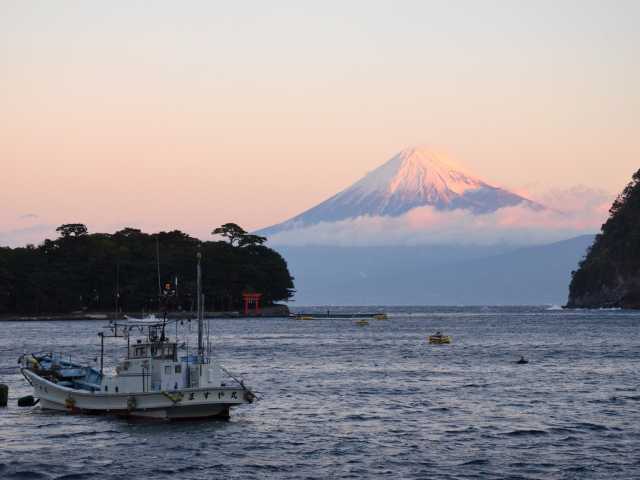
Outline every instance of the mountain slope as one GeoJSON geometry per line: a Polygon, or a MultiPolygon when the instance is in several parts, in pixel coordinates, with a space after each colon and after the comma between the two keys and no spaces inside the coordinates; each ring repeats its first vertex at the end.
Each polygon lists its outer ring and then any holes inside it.
{"type": "Polygon", "coordinates": [[[460,305],[500,305],[563,304],[566,298],[567,287],[571,274],[593,240],[592,234],[541,246],[521,248],[502,246],[483,247],[446,245],[438,246],[390,247],[306,247],[281,246],[276,249],[286,258],[292,274],[296,279],[295,305],[460,305]]]}
{"type": "Polygon", "coordinates": [[[415,147],[404,150],[348,188],[316,206],[282,223],[263,229],[258,233],[267,235],[290,229],[303,227],[323,222],[333,222],[366,215],[371,216],[399,216],[416,207],[430,206],[440,210],[466,209],[476,214],[489,213],[508,206],[524,205],[534,209],[540,209],[544,207],[512,192],[493,186],[450,164],[443,156],[428,149],[415,147]]]}

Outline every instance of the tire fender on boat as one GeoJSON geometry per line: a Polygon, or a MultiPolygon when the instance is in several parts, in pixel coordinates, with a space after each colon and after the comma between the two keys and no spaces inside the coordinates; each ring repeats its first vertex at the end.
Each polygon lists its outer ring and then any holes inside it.
{"type": "Polygon", "coordinates": [[[135,397],[134,396],[130,396],[127,400],[127,407],[129,411],[130,411],[135,409],[137,405],[137,401],[135,397]]]}
{"type": "Polygon", "coordinates": [[[73,411],[75,408],[76,401],[75,400],[73,397],[70,396],[65,399],[65,407],[70,410],[73,411]]]}

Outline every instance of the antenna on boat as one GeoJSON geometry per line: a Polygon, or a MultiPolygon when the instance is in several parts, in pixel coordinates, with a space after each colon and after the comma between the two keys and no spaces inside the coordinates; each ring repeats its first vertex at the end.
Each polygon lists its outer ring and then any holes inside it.
{"type": "Polygon", "coordinates": [[[98,335],[100,336],[101,342],[100,364],[100,373],[101,377],[103,375],[104,355],[104,333],[99,331],[98,335]]]}
{"type": "Polygon", "coordinates": [[[157,235],[156,238],[156,257],[157,271],[158,293],[158,308],[160,313],[161,307],[162,292],[161,281],[160,267],[159,248],[159,239],[157,235]]]}
{"type": "Polygon", "coordinates": [[[119,289],[119,258],[116,262],[116,282],[115,303],[115,311],[114,320],[117,320],[119,315],[119,300],[120,296],[119,289]]]}
{"type": "Polygon", "coordinates": [[[198,326],[198,353],[201,363],[204,356],[203,333],[203,309],[201,277],[202,277],[201,270],[201,262],[202,254],[199,248],[197,255],[197,304],[198,326]]]}

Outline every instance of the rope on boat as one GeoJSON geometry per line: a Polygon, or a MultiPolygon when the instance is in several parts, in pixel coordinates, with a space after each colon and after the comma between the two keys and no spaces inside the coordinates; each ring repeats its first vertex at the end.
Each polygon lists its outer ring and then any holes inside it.
{"type": "Polygon", "coordinates": [[[256,400],[260,400],[263,398],[261,397],[256,394],[258,393],[251,390],[245,385],[243,380],[240,379],[235,376],[225,368],[221,366],[220,365],[221,370],[234,380],[239,383],[242,388],[247,392],[253,396],[256,400]]]}

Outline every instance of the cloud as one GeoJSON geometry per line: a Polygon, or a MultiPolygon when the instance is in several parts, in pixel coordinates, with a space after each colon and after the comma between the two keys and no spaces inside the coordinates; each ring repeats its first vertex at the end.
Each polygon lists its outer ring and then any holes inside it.
{"type": "Polygon", "coordinates": [[[590,217],[607,216],[608,211],[616,196],[614,194],[601,190],[579,185],[568,189],[552,189],[536,194],[532,194],[532,199],[559,211],[590,217]]]}
{"type": "MultiPolygon", "coordinates": [[[[608,210],[616,195],[599,190],[579,186],[564,190],[559,189],[536,193],[529,192],[527,197],[550,207],[544,211],[534,211],[524,207],[514,207],[502,209],[488,215],[476,215],[464,210],[444,212],[427,207],[416,208],[399,217],[374,217],[366,216],[334,223],[325,223],[271,235],[268,243],[275,245],[335,245],[352,246],[461,244],[466,245],[492,245],[501,244],[526,245],[546,243],[598,231],[608,215],[608,210]]],[[[16,212],[0,212],[0,222],[5,230],[0,232],[0,246],[23,246],[29,243],[40,244],[47,238],[57,238],[56,226],[69,222],[58,219],[44,219],[33,213],[20,215],[16,212]]],[[[168,226],[131,219],[127,222],[109,223],[87,223],[90,232],[114,232],[126,226],[132,226],[150,232],[172,229],[168,226]]],[[[210,229],[186,220],[183,224],[174,227],[197,235],[204,239],[210,239],[210,229]]]]}
{"type": "Polygon", "coordinates": [[[32,244],[37,245],[43,242],[45,238],[56,238],[55,225],[45,224],[38,224],[23,228],[18,228],[4,231],[0,231],[0,246],[6,246],[15,247],[24,246],[28,244],[32,244]]]}
{"type": "Polygon", "coordinates": [[[173,230],[178,229],[206,240],[210,239],[210,228],[200,228],[196,225],[193,229],[188,225],[174,225],[148,221],[137,221],[133,220],[116,222],[86,222],[71,218],[57,220],[55,224],[51,223],[51,219],[42,219],[37,216],[17,216],[13,215],[10,222],[3,223],[0,218],[0,227],[5,229],[0,231],[0,247],[6,246],[13,247],[23,247],[28,244],[39,245],[47,239],[55,239],[59,237],[56,228],[65,223],[84,223],[91,234],[100,232],[113,233],[126,227],[138,228],[147,233],[173,230]],[[34,220],[40,218],[39,224],[29,220],[34,220]]]}
{"type": "Polygon", "coordinates": [[[431,207],[416,208],[399,217],[364,216],[338,222],[328,222],[275,234],[270,237],[270,243],[276,245],[335,245],[350,246],[459,244],[466,245],[492,245],[499,244],[530,245],[552,242],[584,234],[596,233],[607,216],[613,195],[583,187],[577,187],[567,190],[554,190],[538,196],[536,200],[550,207],[539,212],[523,206],[504,208],[490,214],[476,215],[466,210],[438,211],[431,207]]]}

